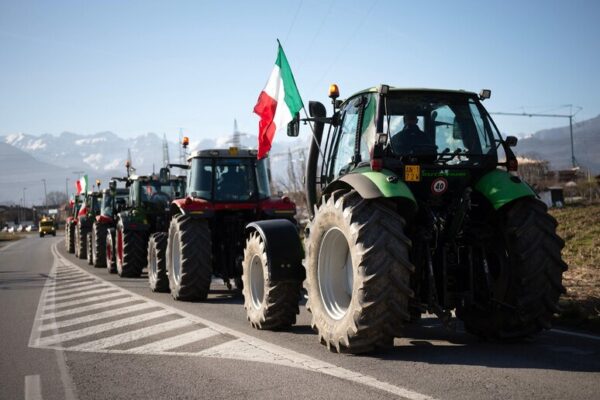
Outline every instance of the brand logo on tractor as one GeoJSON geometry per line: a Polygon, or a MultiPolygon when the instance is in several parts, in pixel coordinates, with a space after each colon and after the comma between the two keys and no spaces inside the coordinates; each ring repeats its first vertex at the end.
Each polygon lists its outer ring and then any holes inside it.
{"type": "Polygon", "coordinates": [[[446,179],[441,177],[436,179],[432,182],[431,189],[432,193],[436,195],[440,195],[447,191],[448,185],[448,183],[446,179]]]}

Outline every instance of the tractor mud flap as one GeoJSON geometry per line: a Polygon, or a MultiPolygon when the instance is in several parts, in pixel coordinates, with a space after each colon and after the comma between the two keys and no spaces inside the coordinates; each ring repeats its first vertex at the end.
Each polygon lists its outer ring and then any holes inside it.
{"type": "Polygon", "coordinates": [[[246,226],[246,231],[248,235],[252,232],[257,231],[265,244],[268,262],[269,279],[273,282],[282,281],[304,281],[306,273],[302,263],[304,256],[304,252],[297,228],[295,224],[286,219],[277,219],[273,220],[257,221],[251,223],[246,226]]]}

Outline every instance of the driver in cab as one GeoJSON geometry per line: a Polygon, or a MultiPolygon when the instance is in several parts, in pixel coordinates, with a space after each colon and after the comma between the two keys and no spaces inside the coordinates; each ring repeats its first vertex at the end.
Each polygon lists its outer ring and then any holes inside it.
{"type": "Polygon", "coordinates": [[[404,125],[403,129],[395,134],[391,139],[391,145],[394,153],[401,155],[410,154],[419,146],[427,146],[432,144],[428,139],[425,133],[419,128],[417,115],[414,113],[406,113],[403,118],[404,125]]]}

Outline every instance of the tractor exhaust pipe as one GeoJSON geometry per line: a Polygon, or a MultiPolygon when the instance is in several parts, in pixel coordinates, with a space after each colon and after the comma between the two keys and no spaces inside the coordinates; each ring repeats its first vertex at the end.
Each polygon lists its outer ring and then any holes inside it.
{"type": "Polygon", "coordinates": [[[309,111],[310,117],[315,119],[313,135],[309,149],[305,175],[305,190],[307,198],[307,206],[310,218],[314,218],[314,207],[316,203],[317,195],[316,180],[318,159],[320,151],[319,149],[324,128],[324,122],[321,121],[326,117],[326,111],[325,107],[322,103],[315,101],[309,101],[309,111]]]}

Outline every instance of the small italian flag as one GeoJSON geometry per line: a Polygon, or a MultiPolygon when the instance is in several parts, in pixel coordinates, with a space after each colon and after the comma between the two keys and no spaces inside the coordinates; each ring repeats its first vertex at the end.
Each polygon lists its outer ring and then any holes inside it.
{"type": "Polygon", "coordinates": [[[258,159],[265,157],[271,148],[272,141],[277,130],[286,126],[298,113],[303,106],[303,103],[299,93],[290,67],[281,45],[278,40],[278,53],[274,69],[273,69],[265,87],[260,94],[256,105],[253,110],[261,119],[259,123],[258,148],[258,159]]]}
{"type": "Polygon", "coordinates": [[[88,189],[88,176],[86,175],[84,175],[76,182],[77,194],[78,195],[82,193],[86,193],[88,189]]]}

